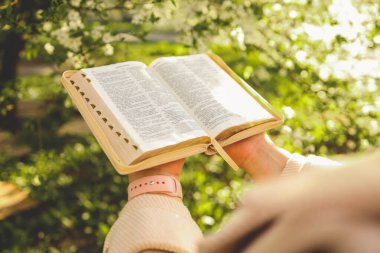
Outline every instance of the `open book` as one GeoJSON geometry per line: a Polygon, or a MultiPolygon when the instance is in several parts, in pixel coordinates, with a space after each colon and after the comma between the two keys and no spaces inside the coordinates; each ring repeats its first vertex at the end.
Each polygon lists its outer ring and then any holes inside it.
{"type": "Polygon", "coordinates": [[[119,174],[127,174],[200,153],[212,154],[218,151],[226,160],[230,159],[221,147],[238,141],[279,125],[283,122],[282,116],[256,92],[233,72],[218,56],[211,53],[174,57],[158,58],[148,66],[140,62],[126,62],[75,71],[65,71],[62,77],[62,82],[98,141],[119,174]]]}

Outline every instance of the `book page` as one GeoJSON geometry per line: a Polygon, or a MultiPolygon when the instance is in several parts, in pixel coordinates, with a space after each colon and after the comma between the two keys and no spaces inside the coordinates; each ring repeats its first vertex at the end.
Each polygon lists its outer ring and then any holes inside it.
{"type": "Polygon", "coordinates": [[[196,54],[198,55],[159,58],[151,64],[152,69],[155,69],[166,82],[180,98],[186,106],[208,132],[210,136],[215,138],[218,134],[227,128],[247,123],[260,121],[273,118],[273,115],[266,110],[254,99],[206,54],[196,54]]]}
{"type": "Polygon", "coordinates": [[[135,138],[140,148],[146,151],[168,146],[194,138],[207,135],[198,124],[182,106],[176,99],[171,90],[160,83],[160,78],[156,78],[154,71],[148,69],[144,64],[137,62],[127,62],[105,66],[81,70],[83,71],[91,81],[92,85],[123,126],[126,132],[135,138]]]}

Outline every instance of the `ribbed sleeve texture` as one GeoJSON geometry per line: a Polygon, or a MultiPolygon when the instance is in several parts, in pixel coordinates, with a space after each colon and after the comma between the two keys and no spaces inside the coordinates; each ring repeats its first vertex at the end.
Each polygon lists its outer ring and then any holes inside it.
{"type": "Polygon", "coordinates": [[[301,172],[313,171],[314,170],[332,169],[340,166],[342,165],[338,162],[326,158],[313,155],[304,156],[296,153],[292,153],[294,154],[290,154],[289,158],[282,172],[282,176],[290,176],[295,175],[301,172]]]}
{"type": "Polygon", "coordinates": [[[142,194],[128,202],[119,215],[118,219],[112,227],[106,239],[103,251],[105,253],[126,253],[149,252],[161,252],[190,253],[197,252],[197,244],[203,237],[199,228],[193,220],[188,210],[178,198],[157,194],[142,194]]]}
{"type": "Polygon", "coordinates": [[[282,176],[288,176],[296,174],[300,172],[305,164],[307,160],[305,157],[296,153],[292,154],[291,154],[282,172],[282,176]]]}

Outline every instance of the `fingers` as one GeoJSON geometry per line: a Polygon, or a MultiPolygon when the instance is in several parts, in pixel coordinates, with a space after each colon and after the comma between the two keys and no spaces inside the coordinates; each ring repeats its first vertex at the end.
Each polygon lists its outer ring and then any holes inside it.
{"type": "Polygon", "coordinates": [[[267,229],[271,226],[272,222],[272,216],[267,212],[263,211],[259,209],[255,210],[248,209],[248,208],[238,208],[231,217],[228,223],[223,226],[221,230],[217,233],[212,235],[206,236],[206,239],[201,242],[199,250],[200,253],[216,253],[239,252],[239,250],[242,246],[243,242],[248,238],[247,244],[253,238],[255,238],[259,236],[267,229]]]}
{"type": "Polygon", "coordinates": [[[350,171],[336,171],[328,173],[310,173],[291,178],[274,180],[258,186],[243,198],[243,202],[246,207],[253,209],[260,208],[277,214],[284,213],[293,210],[309,208],[311,210],[335,207],[340,208],[355,209],[363,213],[372,210],[380,210],[380,195],[379,178],[375,177],[373,171],[363,171],[357,168],[355,173],[347,173],[350,171]]]}
{"type": "Polygon", "coordinates": [[[241,252],[246,253],[300,253],[313,252],[310,250],[324,244],[323,243],[326,239],[326,231],[331,230],[337,227],[333,222],[326,223],[327,219],[331,218],[326,215],[320,215],[316,217],[310,214],[299,212],[294,212],[282,218],[259,238],[251,243],[241,252]]]}
{"type": "Polygon", "coordinates": [[[220,253],[229,252],[238,252],[236,246],[242,247],[241,242],[250,237],[250,241],[254,237],[260,236],[265,230],[269,228],[271,223],[288,210],[292,208],[295,199],[297,194],[302,193],[305,189],[304,181],[291,179],[286,180],[282,179],[272,183],[268,182],[257,187],[252,191],[246,195],[243,201],[243,206],[234,212],[230,219],[222,228],[218,233],[207,237],[202,243],[200,247],[200,252],[209,253],[216,252],[220,253]]]}
{"type": "Polygon", "coordinates": [[[371,253],[380,252],[380,225],[371,221],[351,215],[349,211],[340,209],[328,210],[317,210],[313,213],[301,211],[293,213],[284,217],[276,224],[266,231],[263,235],[252,242],[240,252],[247,253],[303,253],[318,252],[341,253],[371,253]]]}
{"type": "MultiPolygon", "coordinates": [[[[346,253],[350,251],[341,251],[339,242],[345,242],[344,238],[349,236],[348,234],[354,227],[347,215],[354,212],[364,217],[375,212],[379,213],[380,207],[379,201],[380,193],[378,181],[380,170],[375,171],[372,167],[365,170],[357,164],[347,167],[347,171],[341,171],[310,173],[291,178],[276,180],[261,185],[245,196],[242,208],[232,216],[232,218],[219,233],[207,238],[201,246],[201,252],[239,252],[242,247],[244,252],[271,253],[279,252],[285,253],[310,252],[323,249],[335,249],[339,252],[346,253]],[[275,220],[277,221],[271,226],[265,226],[275,220]],[[249,242],[247,246],[247,237],[249,242]]],[[[369,159],[362,164],[373,165],[373,160],[369,159]]],[[[377,244],[370,242],[366,244],[376,248],[377,244]]]]}
{"type": "Polygon", "coordinates": [[[339,241],[334,250],[334,253],[375,253],[380,252],[380,224],[372,222],[360,222],[362,223],[352,224],[346,231],[346,235],[344,239],[339,241]]]}

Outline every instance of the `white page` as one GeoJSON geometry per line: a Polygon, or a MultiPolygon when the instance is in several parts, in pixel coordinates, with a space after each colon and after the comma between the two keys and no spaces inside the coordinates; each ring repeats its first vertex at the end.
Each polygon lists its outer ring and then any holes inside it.
{"type": "Polygon", "coordinates": [[[193,138],[207,135],[193,118],[189,114],[176,99],[171,90],[161,84],[159,78],[154,78],[154,71],[148,69],[144,64],[137,62],[127,62],[105,66],[81,70],[91,79],[91,83],[95,89],[100,95],[119,121],[124,127],[126,132],[131,134],[135,138],[137,143],[142,150],[146,151],[168,146],[193,138]]]}
{"type": "Polygon", "coordinates": [[[159,58],[151,64],[152,68],[156,70],[160,75],[181,99],[186,106],[209,133],[211,137],[215,137],[222,131],[230,127],[250,122],[254,122],[272,118],[274,117],[255,100],[223,70],[211,59],[205,54],[198,54],[189,56],[159,58]]]}

